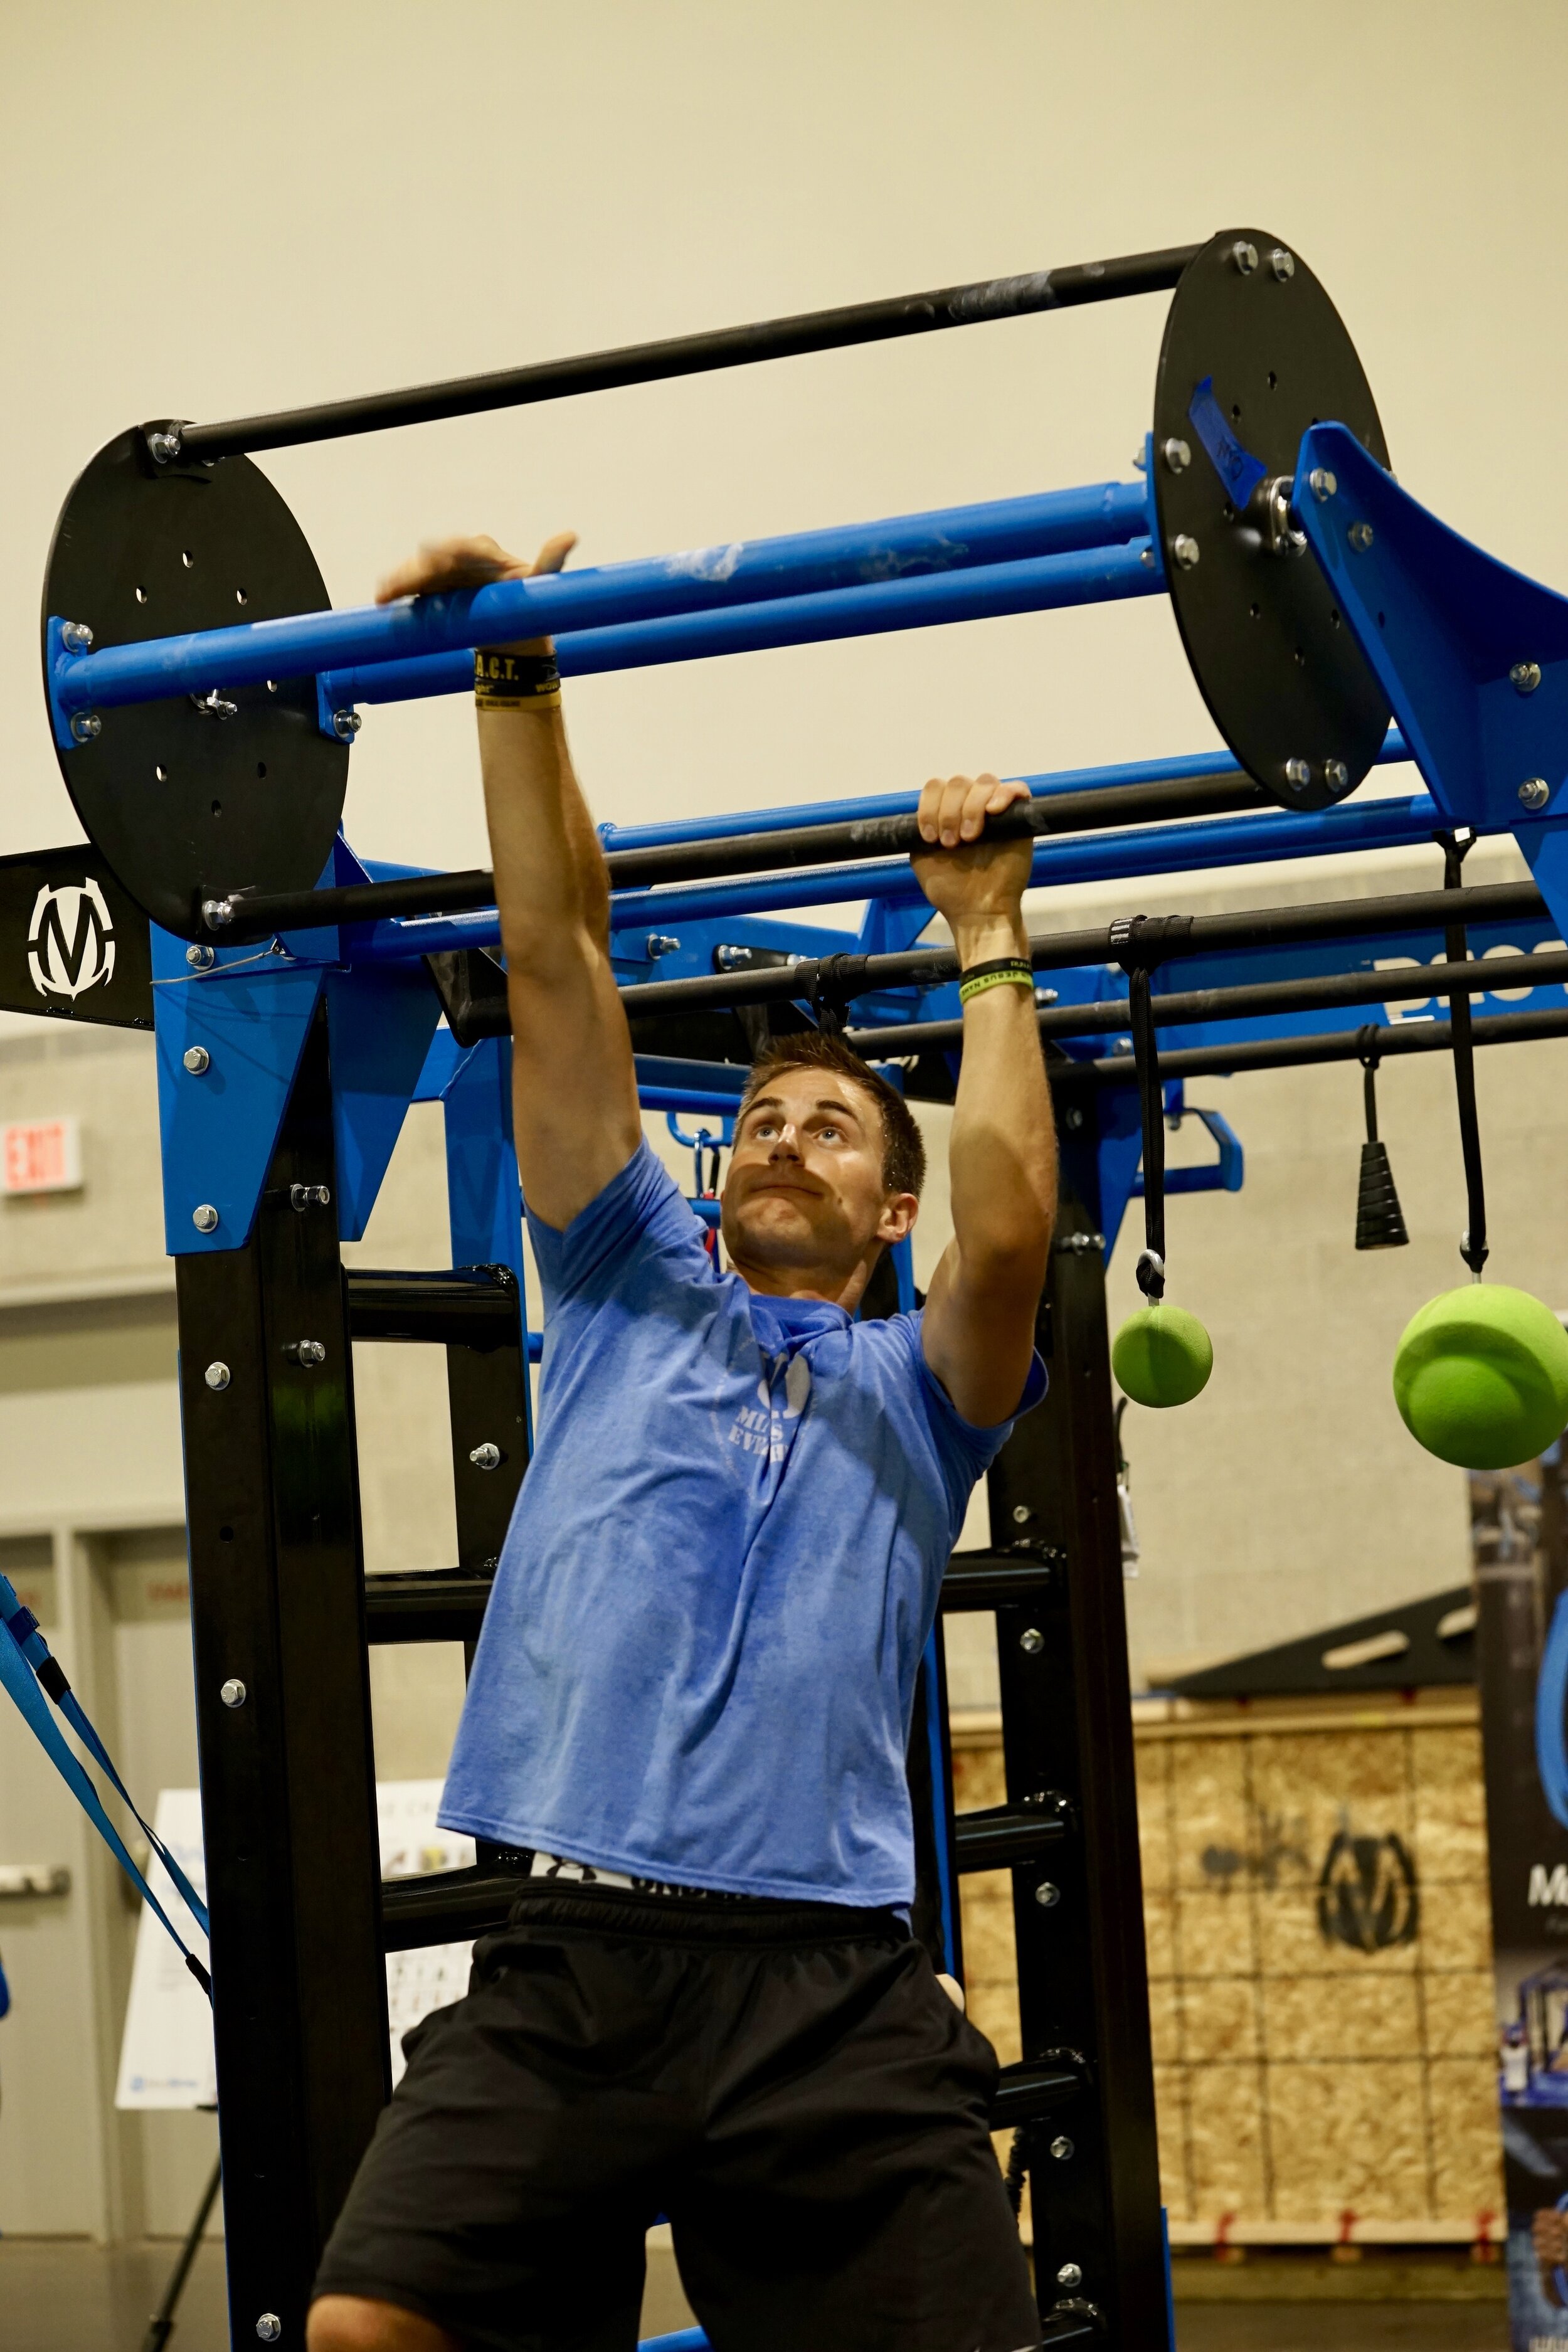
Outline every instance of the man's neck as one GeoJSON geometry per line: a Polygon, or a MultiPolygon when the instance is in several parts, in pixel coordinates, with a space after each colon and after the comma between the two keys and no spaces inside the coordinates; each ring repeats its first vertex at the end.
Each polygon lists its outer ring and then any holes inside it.
{"type": "Polygon", "coordinates": [[[835,1305],[853,1316],[859,1304],[871,1273],[870,1265],[859,1264],[847,1275],[837,1268],[776,1268],[749,1263],[731,1255],[731,1265],[751,1290],[762,1296],[835,1305]]]}

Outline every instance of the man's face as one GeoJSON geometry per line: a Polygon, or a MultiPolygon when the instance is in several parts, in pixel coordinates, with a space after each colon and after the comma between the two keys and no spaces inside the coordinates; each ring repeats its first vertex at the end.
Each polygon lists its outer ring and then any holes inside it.
{"type": "Polygon", "coordinates": [[[889,1192],[883,1175],[884,1138],[879,1107],[862,1088],[831,1070],[801,1066],[782,1070],[768,1079],[738,1124],[722,1202],[722,1231],[730,1255],[739,1265],[804,1274],[818,1269],[845,1277],[879,1244],[900,1240],[912,1223],[917,1205],[913,1194],[889,1192]]]}

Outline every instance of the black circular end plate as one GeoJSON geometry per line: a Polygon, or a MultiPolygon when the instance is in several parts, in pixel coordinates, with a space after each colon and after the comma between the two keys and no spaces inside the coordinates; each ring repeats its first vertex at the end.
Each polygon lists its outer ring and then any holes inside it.
{"type": "Polygon", "coordinates": [[[1343,423],[1384,467],[1388,455],[1370,388],[1344,325],[1318,279],[1282,241],[1258,229],[1222,232],[1186,266],[1172,299],[1159,362],[1151,457],[1163,552],[1178,627],[1197,684],[1219,730],[1243,768],[1284,808],[1312,811],[1342,800],[1363,780],[1381,747],[1391,714],[1313,556],[1281,527],[1286,551],[1274,551],[1263,490],[1238,509],[1192,413],[1195,395],[1209,378],[1222,426],[1263,467],[1265,480],[1294,478],[1302,433],[1318,421],[1343,423]]]}
{"type": "MultiPolygon", "coordinates": [[[[154,921],[186,940],[202,936],[201,900],[246,889],[294,892],[315,885],[330,854],[346,795],[349,747],[320,732],[313,677],[220,690],[234,716],[205,713],[188,697],[103,709],[98,739],[58,753],[68,793],[86,831],[125,888],[154,921]]],[[[45,665],[49,617],[90,625],[94,648],[321,610],[330,600],[307,541],[278,491],[245,457],[157,467],[140,428],[120,436],[95,457],[71,489],[56,530],[44,590],[45,665]]]]}

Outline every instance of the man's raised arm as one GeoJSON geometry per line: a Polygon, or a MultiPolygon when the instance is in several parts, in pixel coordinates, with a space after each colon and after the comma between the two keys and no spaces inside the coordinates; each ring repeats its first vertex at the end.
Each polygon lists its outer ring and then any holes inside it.
{"type": "Polygon", "coordinates": [[[1057,1156],[1054,1120],[1037,1027],[1021,900],[1029,875],[1033,842],[979,842],[984,819],[1028,796],[1026,785],[985,776],[928,783],[918,814],[921,836],[935,850],[915,855],[915,869],[930,901],[949,921],[962,970],[977,974],[964,993],[963,1055],[950,1140],[951,1210],[954,1234],[933,1276],[922,1326],[925,1358],[960,1414],[979,1426],[993,1426],[1015,1412],[1025,1388],[1056,1211],[1057,1156]]]}
{"type": "MultiPolygon", "coordinates": [[[[548,641],[506,647],[499,688],[477,697],[480,759],[513,1033],[513,1128],[523,1192],[531,1211],[557,1230],[567,1224],[633,1157],[641,1132],[630,1038],[609,959],[609,892],[603,856],[572,764],[557,690],[549,688],[548,641]]],[[[532,567],[509,555],[490,538],[461,539],[428,547],[382,583],[377,601],[479,585],[561,569],[575,541],[569,533],[548,541],[532,567]]]]}

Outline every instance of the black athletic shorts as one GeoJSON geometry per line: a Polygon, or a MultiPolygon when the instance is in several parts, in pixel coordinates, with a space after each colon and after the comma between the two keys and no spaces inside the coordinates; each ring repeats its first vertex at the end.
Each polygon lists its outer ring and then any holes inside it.
{"type": "Polygon", "coordinates": [[[477,1944],[469,1994],[424,2020],[405,2040],[409,2066],[380,2123],[322,2260],[314,2292],[377,2298],[421,2314],[484,2352],[627,2352],[637,2336],[647,2226],[668,2214],[684,2289],[717,2352],[1022,2352],[1041,2337],[1028,2272],[986,2126],[996,2058],[938,1984],[928,1957],[892,1913],[808,1905],[713,1903],[541,1882],[520,1898],[507,1929],[477,1944]]]}

